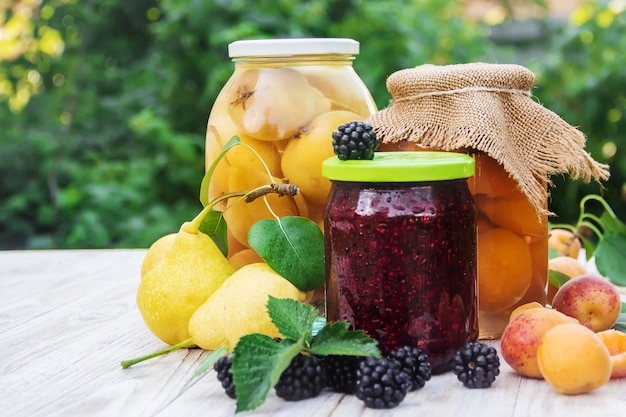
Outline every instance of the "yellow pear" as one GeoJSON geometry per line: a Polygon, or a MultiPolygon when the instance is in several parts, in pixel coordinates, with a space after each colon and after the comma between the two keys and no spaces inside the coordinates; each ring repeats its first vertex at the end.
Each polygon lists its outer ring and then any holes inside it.
{"type": "Polygon", "coordinates": [[[224,347],[232,351],[241,336],[252,333],[259,333],[274,337],[280,337],[279,332],[271,320],[267,311],[267,304],[270,295],[276,298],[289,298],[301,301],[305,300],[305,293],[299,290],[292,284],[264,263],[254,263],[243,266],[227,279],[223,285],[209,297],[203,305],[196,310],[189,322],[189,332],[194,343],[203,349],[212,350],[224,347]]]}
{"type": "Polygon", "coordinates": [[[143,278],[147,272],[151,269],[158,263],[166,257],[167,253],[169,253],[177,235],[176,233],[170,233],[159,238],[151,245],[143,260],[141,267],[141,277],[143,278]]]}
{"type": "Polygon", "coordinates": [[[148,328],[159,338],[166,343],[172,345],[177,344],[189,338],[188,323],[191,316],[223,283],[235,271],[211,238],[198,230],[197,221],[183,223],[164,258],[145,273],[140,283],[136,298],[138,308],[148,328]]]}

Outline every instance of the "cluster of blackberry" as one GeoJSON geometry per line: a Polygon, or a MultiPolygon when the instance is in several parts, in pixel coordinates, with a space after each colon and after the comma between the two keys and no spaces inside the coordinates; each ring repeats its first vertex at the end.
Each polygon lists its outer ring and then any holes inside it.
{"type": "Polygon", "coordinates": [[[370,124],[360,121],[353,121],[340,125],[332,134],[332,140],[334,152],[340,160],[369,160],[373,159],[375,150],[379,147],[379,142],[375,132],[370,124]]]}
{"type": "Polygon", "coordinates": [[[464,385],[469,388],[489,388],[499,374],[499,358],[495,348],[480,342],[468,342],[455,354],[453,372],[464,385]]]}
{"type": "MultiPolygon", "coordinates": [[[[369,408],[393,408],[403,400],[408,392],[422,388],[431,376],[431,369],[427,355],[418,348],[404,347],[391,352],[384,358],[331,355],[320,359],[300,354],[293,359],[291,363],[283,373],[274,388],[277,396],[287,401],[298,401],[317,396],[325,387],[337,393],[355,394],[369,408]]],[[[229,357],[223,357],[214,364],[218,379],[229,397],[236,398],[231,370],[233,360],[229,357]]]]}
{"type": "MultiPolygon", "coordinates": [[[[418,348],[406,346],[389,353],[383,358],[333,355],[321,359],[301,354],[295,357],[283,373],[274,388],[277,396],[287,401],[298,401],[315,397],[325,388],[340,393],[353,394],[362,401],[366,407],[377,409],[387,409],[395,407],[401,403],[409,392],[422,388],[431,377],[432,373],[427,354],[418,348]]],[[[495,348],[480,342],[471,342],[465,344],[455,355],[453,372],[467,388],[489,388],[499,373],[499,359],[495,348]]],[[[232,357],[222,357],[214,365],[218,378],[229,397],[236,398],[231,370],[232,364],[232,357]]]]}

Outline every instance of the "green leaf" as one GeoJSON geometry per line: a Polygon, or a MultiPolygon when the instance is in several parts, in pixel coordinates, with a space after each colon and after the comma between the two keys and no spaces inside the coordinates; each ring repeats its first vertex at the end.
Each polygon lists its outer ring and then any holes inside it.
{"type": "Polygon", "coordinates": [[[225,145],[215,159],[210,167],[205,174],[201,182],[199,199],[204,208],[208,203],[208,192],[209,186],[213,173],[220,161],[224,156],[229,149],[241,143],[238,136],[233,136],[225,145]]]}
{"type": "Polygon", "coordinates": [[[599,241],[595,251],[595,263],[600,274],[609,279],[613,284],[621,286],[626,286],[626,236],[621,234],[613,233],[604,235],[604,238],[599,241]]]}
{"type": "Polygon", "coordinates": [[[199,231],[211,237],[224,256],[227,256],[228,252],[228,248],[227,225],[223,217],[223,213],[220,211],[211,209],[202,221],[201,225],[199,227],[199,231]]]}
{"type": "Polygon", "coordinates": [[[299,289],[303,291],[311,291],[321,286],[325,280],[324,249],[324,237],[316,223],[309,219],[297,216],[287,216],[277,220],[262,220],[255,223],[250,229],[248,235],[248,241],[250,245],[265,261],[269,266],[292,283],[299,289]]]}
{"type": "Polygon", "coordinates": [[[267,307],[270,318],[278,330],[285,338],[297,341],[302,339],[306,342],[311,337],[312,327],[315,320],[319,315],[317,310],[313,306],[291,299],[282,299],[276,298],[270,295],[267,307]]]}
{"type": "Polygon", "coordinates": [[[569,276],[559,271],[550,269],[549,272],[549,283],[558,289],[559,288],[566,282],[571,279],[570,278],[569,276]]]}
{"type": "Polygon", "coordinates": [[[362,331],[348,331],[349,324],[346,322],[334,322],[332,323],[327,323],[319,332],[313,342],[310,349],[311,354],[323,356],[332,355],[371,356],[380,357],[381,354],[377,346],[377,342],[362,331]]]}
{"type": "Polygon", "coordinates": [[[243,336],[234,348],[232,371],[234,384],[236,388],[237,404],[236,412],[253,410],[261,405],[265,400],[269,392],[279,380],[280,376],[299,352],[302,347],[302,341],[297,342],[287,339],[277,342],[268,336],[256,333],[243,336]]]}
{"type": "Polygon", "coordinates": [[[583,243],[583,247],[585,250],[585,256],[587,261],[588,261],[592,258],[594,254],[596,249],[596,245],[591,241],[587,239],[583,239],[582,242],[583,243]]]}
{"type": "Polygon", "coordinates": [[[562,254],[553,248],[552,247],[548,247],[548,251],[549,259],[551,259],[562,256],[564,255],[562,254]]]}
{"type": "Polygon", "coordinates": [[[184,391],[196,380],[211,370],[214,364],[222,357],[228,354],[228,350],[222,347],[213,351],[202,360],[199,367],[196,370],[192,376],[183,387],[182,391],[184,391]]]}
{"type": "Polygon", "coordinates": [[[604,227],[604,233],[608,234],[612,232],[624,235],[626,235],[626,224],[625,224],[613,214],[606,210],[605,210],[600,217],[601,222],[604,227]]]}

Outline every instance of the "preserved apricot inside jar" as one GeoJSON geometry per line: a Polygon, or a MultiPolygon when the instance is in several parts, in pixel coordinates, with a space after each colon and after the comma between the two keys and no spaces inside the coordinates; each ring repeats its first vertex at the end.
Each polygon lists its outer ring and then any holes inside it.
{"type": "Polygon", "coordinates": [[[272,217],[270,210],[280,216],[295,215],[307,217],[322,225],[323,205],[330,189],[330,181],[321,176],[321,162],[333,155],[331,134],[340,124],[356,120],[363,120],[377,110],[375,104],[368,90],[351,65],[359,52],[359,43],[353,39],[333,38],[305,38],[301,39],[271,39],[235,41],[229,45],[229,55],[234,63],[234,71],[216,99],[209,117],[206,136],[206,168],[210,167],[227,142],[234,136],[238,136],[242,144],[231,148],[217,166],[208,190],[210,200],[230,192],[241,191],[268,181],[297,184],[301,193],[295,197],[268,196],[269,209],[261,199],[249,205],[230,198],[218,208],[230,207],[224,213],[229,229],[229,258],[250,248],[247,239],[248,228],[256,221],[272,217]]]}

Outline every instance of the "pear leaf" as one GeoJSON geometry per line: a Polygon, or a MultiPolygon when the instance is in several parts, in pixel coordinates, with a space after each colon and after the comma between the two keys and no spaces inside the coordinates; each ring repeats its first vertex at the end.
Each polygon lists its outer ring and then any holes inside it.
{"type": "Polygon", "coordinates": [[[279,299],[270,295],[267,307],[270,318],[280,333],[285,338],[296,341],[304,338],[307,342],[311,335],[313,324],[319,314],[313,306],[299,302],[292,299],[279,299]]]}
{"type": "Polygon", "coordinates": [[[626,235],[611,232],[605,235],[598,243],[594,253],[596,266],[601,275],[607,278],[614,284],[620,286],[626,286],[626,235]]]}
{"type": "Polygon", "coordinates": [[[238,136],[233,136],[224,146],[213,162],[212,164],[206,172],[201,182],[199,199],[203,207],[209,203],[208,198],[208,194],[209,186],[212,175],[220,161],[224,156],[228,150],[237,145],[241,143],[241,142],[238,136]]]}
{"type": "Polygon", "coordinates": [[[311,291],[321,286],[325,280],[324,247],[324,237],[319,227],[310,219],[298,216],[287,216],[279,219],[257,221],[250,229],[248,235],[248,243],[265,261],[269,266],[299,289],[303,291],[311,291]]]}
{"type": "Polygon", "coordinates": [[[242,337],[234,348],[233,357],[233,364],[231,370],[235,386],[237,401],[236,412],[253,410],[260,406],[266,399],[272,387],[276,385],[282,373],[289,365],[294,357],[299,353],[303,343],[301,339],[298,343],[289,339],[284,339],[280,342],[276,342],[271,337],[257,333],[253,333],[242,337]]]}
{"type": "Polygon", "coordinates": [[[199,227],[199,231],[211,237],[224,256],[227,256],[228,252],[227,224],[223,217],[223,213],[217,210],[211,209],[202,221],[201,225],[199,227]]]}
{"type": "Polygon", "coordinates": [[[381,357],[381,353],[377,346],[377,342],[365,333],[359,330],[349,331],[349,323],[341,321],[337,322],[327,323],[319,332],[313,342],[310,349],[311,354],[323,356],[332,355],[369,356],[381,357]]]}

